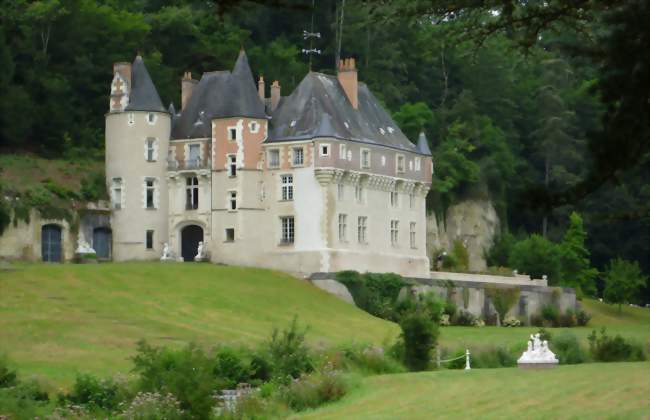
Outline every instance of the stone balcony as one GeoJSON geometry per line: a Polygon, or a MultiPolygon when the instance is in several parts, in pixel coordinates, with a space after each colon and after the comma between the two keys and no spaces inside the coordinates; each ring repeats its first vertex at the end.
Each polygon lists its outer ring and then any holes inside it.
{"type": "Polygon", "coordinates": [[[201,170],[210,169],[211,165],[210,159],[204,159],[196,158],[198,159],[180,160],[167,160],[167,171],[194,171],[201,170]]]}

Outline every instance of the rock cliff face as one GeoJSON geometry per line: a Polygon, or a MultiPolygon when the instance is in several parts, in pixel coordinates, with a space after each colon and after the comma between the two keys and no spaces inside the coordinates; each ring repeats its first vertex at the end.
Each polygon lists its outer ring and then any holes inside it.
{"type": "Polygon", "coordinates": [[[469,255],[469,271],[483,271],[487,267],[483,251],[489,249],[500,229],[500,221],[492,202],[488,200],[471,200],[463,201],[450,207],[447,212],[444,220],[438,220],[434,214],[428,214],[427,219],[427,251],[430,261],[434,264],[437,256],[435,254],[443,250],[450,251],[455,241],[460,240],[466,245],[469,255]]]}

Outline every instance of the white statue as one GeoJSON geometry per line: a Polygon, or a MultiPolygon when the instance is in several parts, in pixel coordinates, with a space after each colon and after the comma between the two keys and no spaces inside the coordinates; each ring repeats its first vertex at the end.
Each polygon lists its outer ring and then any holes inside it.
{"type": "Polygon", "coordinates": [[[203,241],[200,241],[198,245],[197,252],[197,253],[194,259],[196,261],[204,261],[206,258],[206,254],[203,241]]]}
{"type": "Polygon", "coordinates": [[[557,365],[559,362],[555,355],[548,347],[548,342],[540,339],[540,335],[538,332],[537,334],[531,335],[527,345],[527,349],[518,360],[518,365],[529,366],[544,367],[557,365]]]}
{"type": "Polygon", "coordinates": [[[94,254],[96,253],[94,249],[85,241],[79,237],[78,239],[77,248],[75,252],[78,254],[94,254]]]}
{"type": "Polygon", "coordinates": [[[162,256],[160,260],[163,261],[169,261],[173,260],[173,258],[171,254],[171,251],[169,247],[168,243],[164,243],[162,256]]]}

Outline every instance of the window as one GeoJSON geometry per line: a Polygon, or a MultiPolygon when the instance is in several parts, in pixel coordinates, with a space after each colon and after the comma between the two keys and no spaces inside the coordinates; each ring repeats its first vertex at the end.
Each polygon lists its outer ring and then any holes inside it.
{"type": "Polygon", "coordinates": [[[145,146],[146,146],[146,160],[150,162],[154,161],[155,159],[154,151],[155,145],[155,139],[151,138],[147,138],[145,146]]]}
{"type": "Polygon", "coordinates": [[[391,245],[393,246],[397,246],[398,242],[398,232],[399,222],[396,220],[391,220],[390,223],[390,229],[391,245]]]}
{"type": "Polygon", "coordinates": [[[410,247],[414,249],[416,248],[416,224],[415,222],[411,222],[410,225],[409,235],[410,241],[410,247]]]}
{"type": "Polygon", "coordinates": [[[189,145],[188,154],[189,156],[187,160],[187,165],[188,169],[190,169],[199,167],[200,161],[200,149],[201,145],[199,144],[191,144],[189,145]]]}
{"type": "Polygon", "coordinates": [[[199,192],[198,185],[198,177],[187,177],[186,180],[186,209],[189,210],[198,209],[199,192]]]}
{"type": "Polygon", "coordinates": [[[386,164],[386,157],[384,156],[381,157],[381,162],[382,166],[385,166],[386,164]]]}
{"type": "Polygon", "coordinates": [[[359,216],[358,219],[358,242],[361,244],[366,244],[367,242],[367,236],[366,238],[367,230],[367,217],[365,216],[359,216]]]}
{"type": "Polygon", "coordinates": [[[337,196],[339,201],[345,200],[344,199],[344,184],[340,183],[338,184],[337,185],[337,196]]]}
{"type": "Polygon", "coordinates": [[[232,154],[228,155],[227,154],[228,168],[228,173],[229,177],[236,177],[237,171],[237,160],[236,155],[232,154]]]}
{"type": "Polygon", "coordinates": [[[235,141],[237,138],[237,131],[236,127],[229,127],[228,130],[228,140],[231,141],[235,141]]]}
{"type": "Polygon", "coordinates": [[[394,208],[397,208],[399,205],[399,193],[396,191],[390,191],[390,206],[394,208]]]}
{"type": "Polygon", "coordinates": [[[281,244],[290,244],[294,243],[294,237],[295,233],[294,228],[294,216],[288,216],[286,217],[281,217],[281,244]]]}
{"type": "Polygon", "coordinates": [[[415,160],[415,171],[420,171],[421,169],[421,159],[420,157],[416,157],[415,160]]]}
{"type": "Polygon", "coordinates": [[[330,154],[330,145],[328,144],[321,144],[320,147],[320,156],[323,157],[328,157],[330,154]]]}
{"type": "Polygon", "coordinates": [[[134,125],[135,123],[134,113],[130,112],[132,113],[128,113],[128,124],[130,125],[134,125]]]}
{"type": "Polygon", "coordinates": [[[146,238],[145,243],[146,249],[153,249],[153,241],[154,231],[152,230],[147,230],[146,233],[146,238]]]}
{"type": "Polygon", "coordinates": [[[405,157],[402,155],[397,155],[396,158],[396,172],[399,173],[404,173],[405,171],[405,157]]]}
{"type": "Polygon", "coordinates": [[[236,210],[237,208],[237,192],[235,191],[229,191],[228,194],[229,206],[229,210],[232,211],[236,210]]]}
{"type": "Polygon", "coordinates": [[[409,171],[413,171],[413,161],[411,160],[409,160],[409,171]]]}
{"type": "Polygon", "coordinates": [[[293,166],[300,166],[304,164],[304,152],[302,147],[295,147],[297,148],[293,148],[293,163],[292,161],[293,166]]]}
{"type": "Polygon", "coordinates": [[[252,133],[257,133],[259,130],[259,124],[255,121],[251,121],[249,124],[249,131],[252,133]]]}
{"type": "Polygon", "coordinates": [[[364,186],[356,184],[358,185],[355,185],[355,199],[357,203],[363,203],[363,198],[364,192],[363,187],[364,186]]]}
{"type": "Polygon", "coordinates": [[[112,183],[112,205],[113,209],[122,209],[122,178],[113,178],[112,183]]]}
{"type": "Polygon", "coordinates": [[[278,168],[280,165],[280,151],[277,149],[270,149],[268,153],[268,167],[271,168],[278,168]]]}
{"type": "Polygon", "coordinates": [[[412,211],[415,207],[415,195],[414,193],[410,193],[409,196],[409,207],[412,211]]]}
{"type": "Polygon", "coordinates": [[[293,199],[293,176],[289,174],[281,176],[281,194],[282,200],[288,201],[293,199]]]}
{"type": "Polygon", "coordinates": [[[148,113],[147,116],[147,122],[150,124],[154,124],[156,120],[156,115],[153,113],[148,113]]]}
{"type": "Polygon", "coordinates": [[[147,209],[151,209],[155,208],[154,200],[155,188],[155,183],[153,179],[147,179],[146,182],[146,207],[147,209]]]}
{"type": "Polygon", "coordinates": [[[340,144],[339,147],[339,159],[346,159],[347,155],[347,151],[346,146],[345,144],[340,144]]]}
{"type": "Polygon", "coordinates": [[[235,229],[233,228],[226,228],[225,230],[225,234],[226,238],[225,241],[228,242],[234,242],[235,238],[235,229]]]}
{"type": "Polygon", "coordinates": [[[342,242],[346,242],[347,219],[347,215],[345,214],[339,214],[338,217],[338,229],[339,241],[342,242]]]}
{"type": "Polygon", "coordinates": [[[361,149],[360,160],[360,164],[361,168],[365,169],[370,168],[370,150],[366,149],[361,149]]]}

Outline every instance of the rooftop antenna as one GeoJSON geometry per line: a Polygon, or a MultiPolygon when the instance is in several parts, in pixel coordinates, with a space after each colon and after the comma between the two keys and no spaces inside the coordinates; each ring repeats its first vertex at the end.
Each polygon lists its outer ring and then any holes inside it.
{"type": "Polygon", "coordinates": [[[310,31],[303,30],[303,39],[305,40],[309,39],[309,49],[302,49],[302,53],[309,55],[309,71],[313,70],[312,69],[312,54],[321,54],[321,50],[317,49],[313,47],[313,38],[321,38],[320,32],[314,32],[314,18],[315,0],[312,0],[311,26],[310,31]]]}

